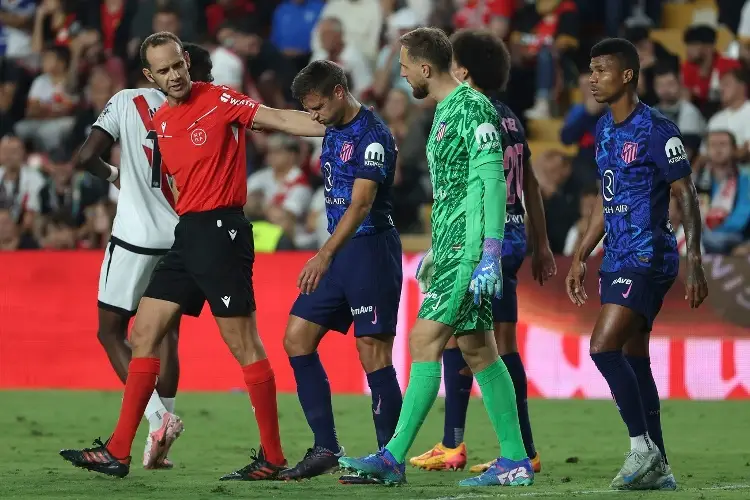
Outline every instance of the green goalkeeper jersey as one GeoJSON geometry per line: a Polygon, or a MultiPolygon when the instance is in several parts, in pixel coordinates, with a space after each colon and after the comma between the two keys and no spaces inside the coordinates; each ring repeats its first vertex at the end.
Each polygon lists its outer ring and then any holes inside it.
{"type": "Polygon", "coordinates": [[[432,246],[435,260],[453,259],[480,260],[485,233],[484,186],[479,171],[481,167],[489,163],[496,163],[501,175],[503,171],[503,154],[500,134],[496,127],[499,122],[497,112],[487,97],[463,83],[438,104],[426,149],[434,199],[431,219],[432,229],[432,246]]]}

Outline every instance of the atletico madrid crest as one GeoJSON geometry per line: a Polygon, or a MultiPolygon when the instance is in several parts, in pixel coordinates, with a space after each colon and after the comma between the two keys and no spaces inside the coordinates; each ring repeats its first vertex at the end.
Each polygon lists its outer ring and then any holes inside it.
{"type": "Polygon", "coordinates": [[[351,142],[345,142],[342,146],[340,154],[340,157],[343,162],[346,162],[352,157],[353,153],[353,143],[351,142]]]}
{"type": "Polygon", "coordinates": [[[435,141],[438,142],[442,139],[445,134],[446,128],[446,122],[442,121],[444,122],[440,122],[435,138],[435,141]]]}

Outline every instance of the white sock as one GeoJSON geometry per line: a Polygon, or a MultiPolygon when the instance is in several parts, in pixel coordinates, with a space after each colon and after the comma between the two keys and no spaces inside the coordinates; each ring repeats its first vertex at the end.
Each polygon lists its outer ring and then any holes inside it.
{"type": "Polygon", "coordinates": [[[168,412],[174,414],[175,404],[175,398],[170,398],[160,397],[162,403],[168,412]]]}
{"type": "Polygon", "coordinates": [[[144,414],[149,422],[149,427],[150,431],[154,431],[160,428],[162,424],[162,420],[164,415],[167,411],[157,392],[154,390],[149,400],[144,414]]]}
{"type": "Polygon", "coordinates": [[[631,445],[631,450],[635,450],[640,452],[647,453],[653,450],[655,446],[653,442],[648,435],[648,433],[642,435],[634,437],[630,437],[631,445]]]}

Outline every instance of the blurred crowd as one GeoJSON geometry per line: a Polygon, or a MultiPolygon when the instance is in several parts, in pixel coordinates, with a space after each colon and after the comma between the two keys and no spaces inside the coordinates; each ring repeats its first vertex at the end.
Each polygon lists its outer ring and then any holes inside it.
{"type": "MultiPolygon", "coordinates": [[[[507,40],[512,56],[511,80],[503,98],[524,122],[532,149],[532,165],[542,189],[552,250],[565,255],[573,252],[598,191],[594,153],[594,127],[605,108],[593,100],[588,85],[589,48],[604,36],[625,36],[638,47],[642,70],[638,91],[643,101],[660,109],[680,127],[693,162],[695,181],[700,195],[705,251],[714,253],[750,255],[750,103],[748,97],[750,62],[750,0],[700,0],[679,2],[695,13],[679,31],[662,29],[670,10],[659,0],[0,0],[0,250],[102,248],[108,240],[118,195],[116,188],[73,168],[72,159],[110,97],[122,88],[152,86],[142,75],[138,51],[141,41],[153,31],[171,31],[210,50],[215,83],[232,87],[274,108],[298,108],[289,91],[293,75],[312,60],[330,59],[346,70],[352,92],[366,105],[374,106],[390,126],[400,148],[394,187],[394,222],[402,235],[427,233],[432,192],[424,148],[434,112],[434,102],[415,100],[407,83],[400,77],[398,36],[421,25],[437,26],[449,33],[458,29],[485,27],[507,40]],[[554,141],[536,136],[538,130],[560,130],[554,141]]],[[[316,249],[328,236],[318,157],[320,142],[280,134],[248,133],[248,188],[247,217],[257,225],[275,232],[268,249],[316,249]]],[[[685,247],[679,209],[674,203],[669,214],[681,246],[685,247]]],[[[119,165],[119,149],[116,145],[105,160],[119,165]]]]}

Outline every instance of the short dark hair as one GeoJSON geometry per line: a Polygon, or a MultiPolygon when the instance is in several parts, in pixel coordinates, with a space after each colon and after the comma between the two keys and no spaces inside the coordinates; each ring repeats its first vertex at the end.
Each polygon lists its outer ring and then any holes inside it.
{"type": "Polygon", "coordinates": [[[188,53],[190,60],[190,67],[189,72],[192,81],[205,82],[209,83],[214,81],[212,73],[213,66],[209,51],[199,45],[192,43],[185,43],[183,47],[184,51],[188,53]]]}
{"type": "Polygon", "coordinates": [[[142,43],[140,49],[140,55],[141,63],[144,68],[149,68],[149,63],[146,56],[147,50],[148,48],[162,46],[171,43],[177,43],[181,52],[184,51],[184,47],[183,43],[178,36],[170,32],[163,31],[165,32],[159,32],[149,35],[142,43]]]}
{"type": "Polygon", "coordinates": [[[726,71],[722,76],[723,77],[729,75],[733,77],[739,82],[747,86],[750,84],[750,78],[747,71],[742,67],[736,67],[726,71]]]}
{"type": "Polygon", "coordinates": [[[678,67],[674,64],[666,62],[658,62],[654,68],[654,77],[669,75],[672,75],[679,79],[680,77],[680,71],[678,67]]]}
{"type": "Polygon", "coordinates": [[[181,12],[175,3],[171,1],[169,1],[164,4],[160,6],[156,9],[155,14],[169,14],[174,15],[179,18],[181,16],[181,12]]]}
{"type": "Polygon", "coordinates": [[[325,60],[318,60],[309,64],[298,73],[293,80],[291,87],[293,98],[301,100],[312,93],[317,93],[324,97],[328,97],[332,96],[336,86],[341,85],[344,90],[348,92],[347,78],[343,69],[337,64],[331,61],[325,60]]]}
{"type": "Polygon", "coordinates": [[[45,47],[44,52],[47,53],[51,53],[55,55],[57,59],[64,63],[65,67],[69,68],[71,60],[71,53],[70,49],[66,46],[56,45],[52,44],[45,47]]]}
{"type": "Polygon", "coordinates": [[[479,89],[490,91],[504,91],[507,84],[510,71],[510,54],[502,39],[488,30],[480,29],[475,30],[460,30],[452,35],[451,40],[453,51],[453,57],[458,65],[467,69],[470,76],[479,89]]]}
{"type": "Polygon", "coordinates": [[[686,44],[700,43],[701,44],[708,44],[712,45],[716,43],[717,36],[717,32],[711,25],[705,24],[698,24],[687,27],[683,34],[683,42],[686,44]]]}
{"type": "Polygon", "coordinates": [[[736,137],[732,131],[728,129],[722,129],[717,129],[708,131],[706,135],[706,141],[710,135],[720,134],[724,134],[728,136],[733,147],[737,147],[737,141],[736,137]]]}
{"type": "Polygon", "coordinates": [[[400,37],[400,42],[407,50],[410,58],[414,60],[418,59],[426,61],[435,67],[435,69],[441,72],[446,72],[450,71],[453,55],[453,49],[450,40],[442,29],[431,27],[420,27],[405,34],[400,37]]]}
{"type": "Polygon", "coordinates": [[[629,69],[633,71],[633,77],[630,83],[632,87],[637,89],[640,69],[640,61],[636,47],[628,40],[620,38],[607,38],[595,44],[590,51],[590,58],[610,55],[617,59],[620,67],[623,71],[629,69]]]}

